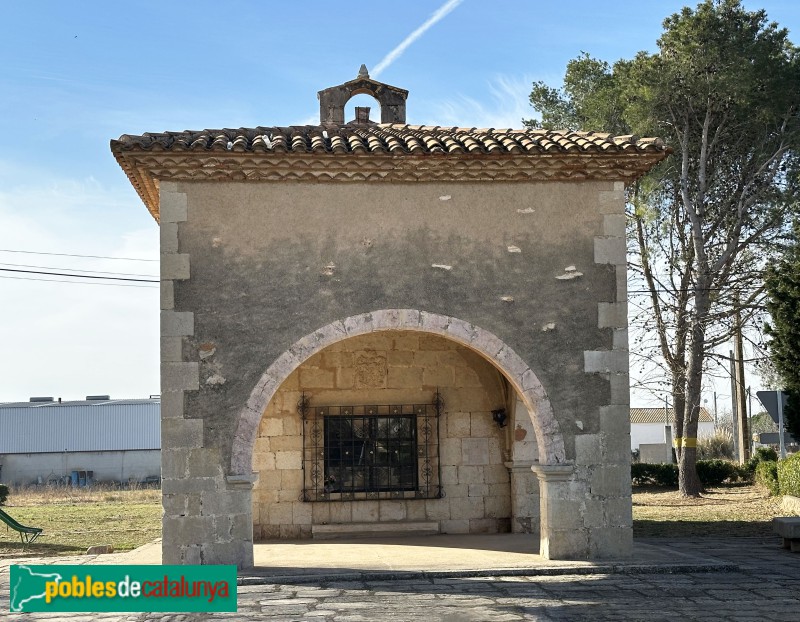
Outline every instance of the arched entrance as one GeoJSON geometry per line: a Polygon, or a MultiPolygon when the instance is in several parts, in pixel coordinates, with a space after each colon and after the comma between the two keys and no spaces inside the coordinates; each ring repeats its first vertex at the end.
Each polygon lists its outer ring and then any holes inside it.
{"type": "MultiPolygon", "coordinates": [[[[540,482],[542,510],[540,522],[541,529],[529,529],[541,533],[541,553],[549,557],[551,552],[549,535],[552,526],[547,497],[554,494],[555,488],[547,482],[554,473],[560,482],[566,483],[573,468],[565,463],[564,441],[545,389],[529,366],[508,346],[490,332],[456,318],[412,309],[388,309],[353,316],[330,324],[300,339],[272,363],[262,376],[239,414],[231,457],[230,474],[234,477],[252,477],[254,448],[260,424],[268,405],[284,382],[309,359],[334,344],[357,337],[389,331],[436,335],[473,351],[499,372],[516,395],[516,402],[523,407],[536,440],[538,460],[535,470],[540,482]]],[[[515,488],[513,472],[510,487],[515,488]]]]}
{"type": "Polygon", "coordinates": [[[545,389],[533,371],[515,352],[492,333],[456,318],[412,309],[388,309],[357,315],[330,324],[300,339],[272,363],[261,377],[251,393],[247,403],[239,413],[231,456],[230,474],[235,475],[248,475],[251,471],[253,449],[259,424],[268,404],[282,383],[308,358],[340,340],[379,331],[406,330],[443,336],[475,351],[495,366],[511,385],[530,414],[539,450],[539,463],[543,465],[559,465],[565,463],[564,440],[545,389]]]}

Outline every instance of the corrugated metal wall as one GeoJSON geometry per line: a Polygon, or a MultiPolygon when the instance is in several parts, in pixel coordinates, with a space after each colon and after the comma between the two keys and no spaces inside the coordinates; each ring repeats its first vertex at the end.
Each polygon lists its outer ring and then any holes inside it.
{"type": "Polygon", "coordinates": [[[36,407],[24,406],[0,407],[0,453],[28,453],[160,449],[160,402],[154,400],[124,402],[110,402],[78,405],[58,404],[36,407]]]}
{"type": "Polygon", "coordinates": [[[68,478],[73,470],[93,472],[93,482],[116,481],[120,482],[143,481],[147,478],[158,478],[160,474],[160,450],[155,450],[141,450],[52,453],[3,454],[0,458],[2,472],[0,482],[7,484],[26,485],[53,482],[63,477],[68,478]]]}

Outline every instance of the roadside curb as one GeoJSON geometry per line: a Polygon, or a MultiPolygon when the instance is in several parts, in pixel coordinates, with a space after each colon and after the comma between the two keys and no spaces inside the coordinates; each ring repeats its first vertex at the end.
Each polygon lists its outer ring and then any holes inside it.
{"type": "Polygon", "coordinates": [[[300,584],[342,582],[385,581],[432,581],[436,579],[449,579],[512,576],[524,576],[528,577],[545,576],[616,574],[627,574],[631,575],[654,574],[721,573],[741,571],[740,565],[724,562],[660,564],[608,564],[571,566],[567,565],[555,567],[501,568],[466,570],[398,571],[347,570],[338,572],[332,569],[318,569],[302,573],[285,574],[269,573],[253,573],[247,570],[241,571],[236,585],[245,586],[277,584],[300,584]]]}

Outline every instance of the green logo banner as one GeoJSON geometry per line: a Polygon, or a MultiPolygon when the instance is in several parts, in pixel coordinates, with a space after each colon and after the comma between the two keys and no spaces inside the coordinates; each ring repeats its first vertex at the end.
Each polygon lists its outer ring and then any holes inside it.
{"type": "Polygon", "coordinates": [[[12,565],[10,571],[10,612],[237,612],[236,566],[189,565],[184,566],[123,565],[12,565]]]}

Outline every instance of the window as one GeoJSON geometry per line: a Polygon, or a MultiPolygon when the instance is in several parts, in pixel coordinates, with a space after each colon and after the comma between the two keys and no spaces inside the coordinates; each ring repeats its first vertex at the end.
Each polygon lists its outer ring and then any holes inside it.
{"type": "Polygon", "coordinates": [[[440,498],[438,426],[441,403],[437,396],[431,404],[378,405],[311,407],[304,397],[298,406],[303,420],[303,460],[304,480],[303,501],[399,498],[440,498]]]}
{"type": "Polygon", "coordinates": [[[417,480],[416,418],[412,416],[339,416],[324,416],[324,485],[327,492],[357,491],[362,492],[404,490],[416,490],[417,480]]]}

